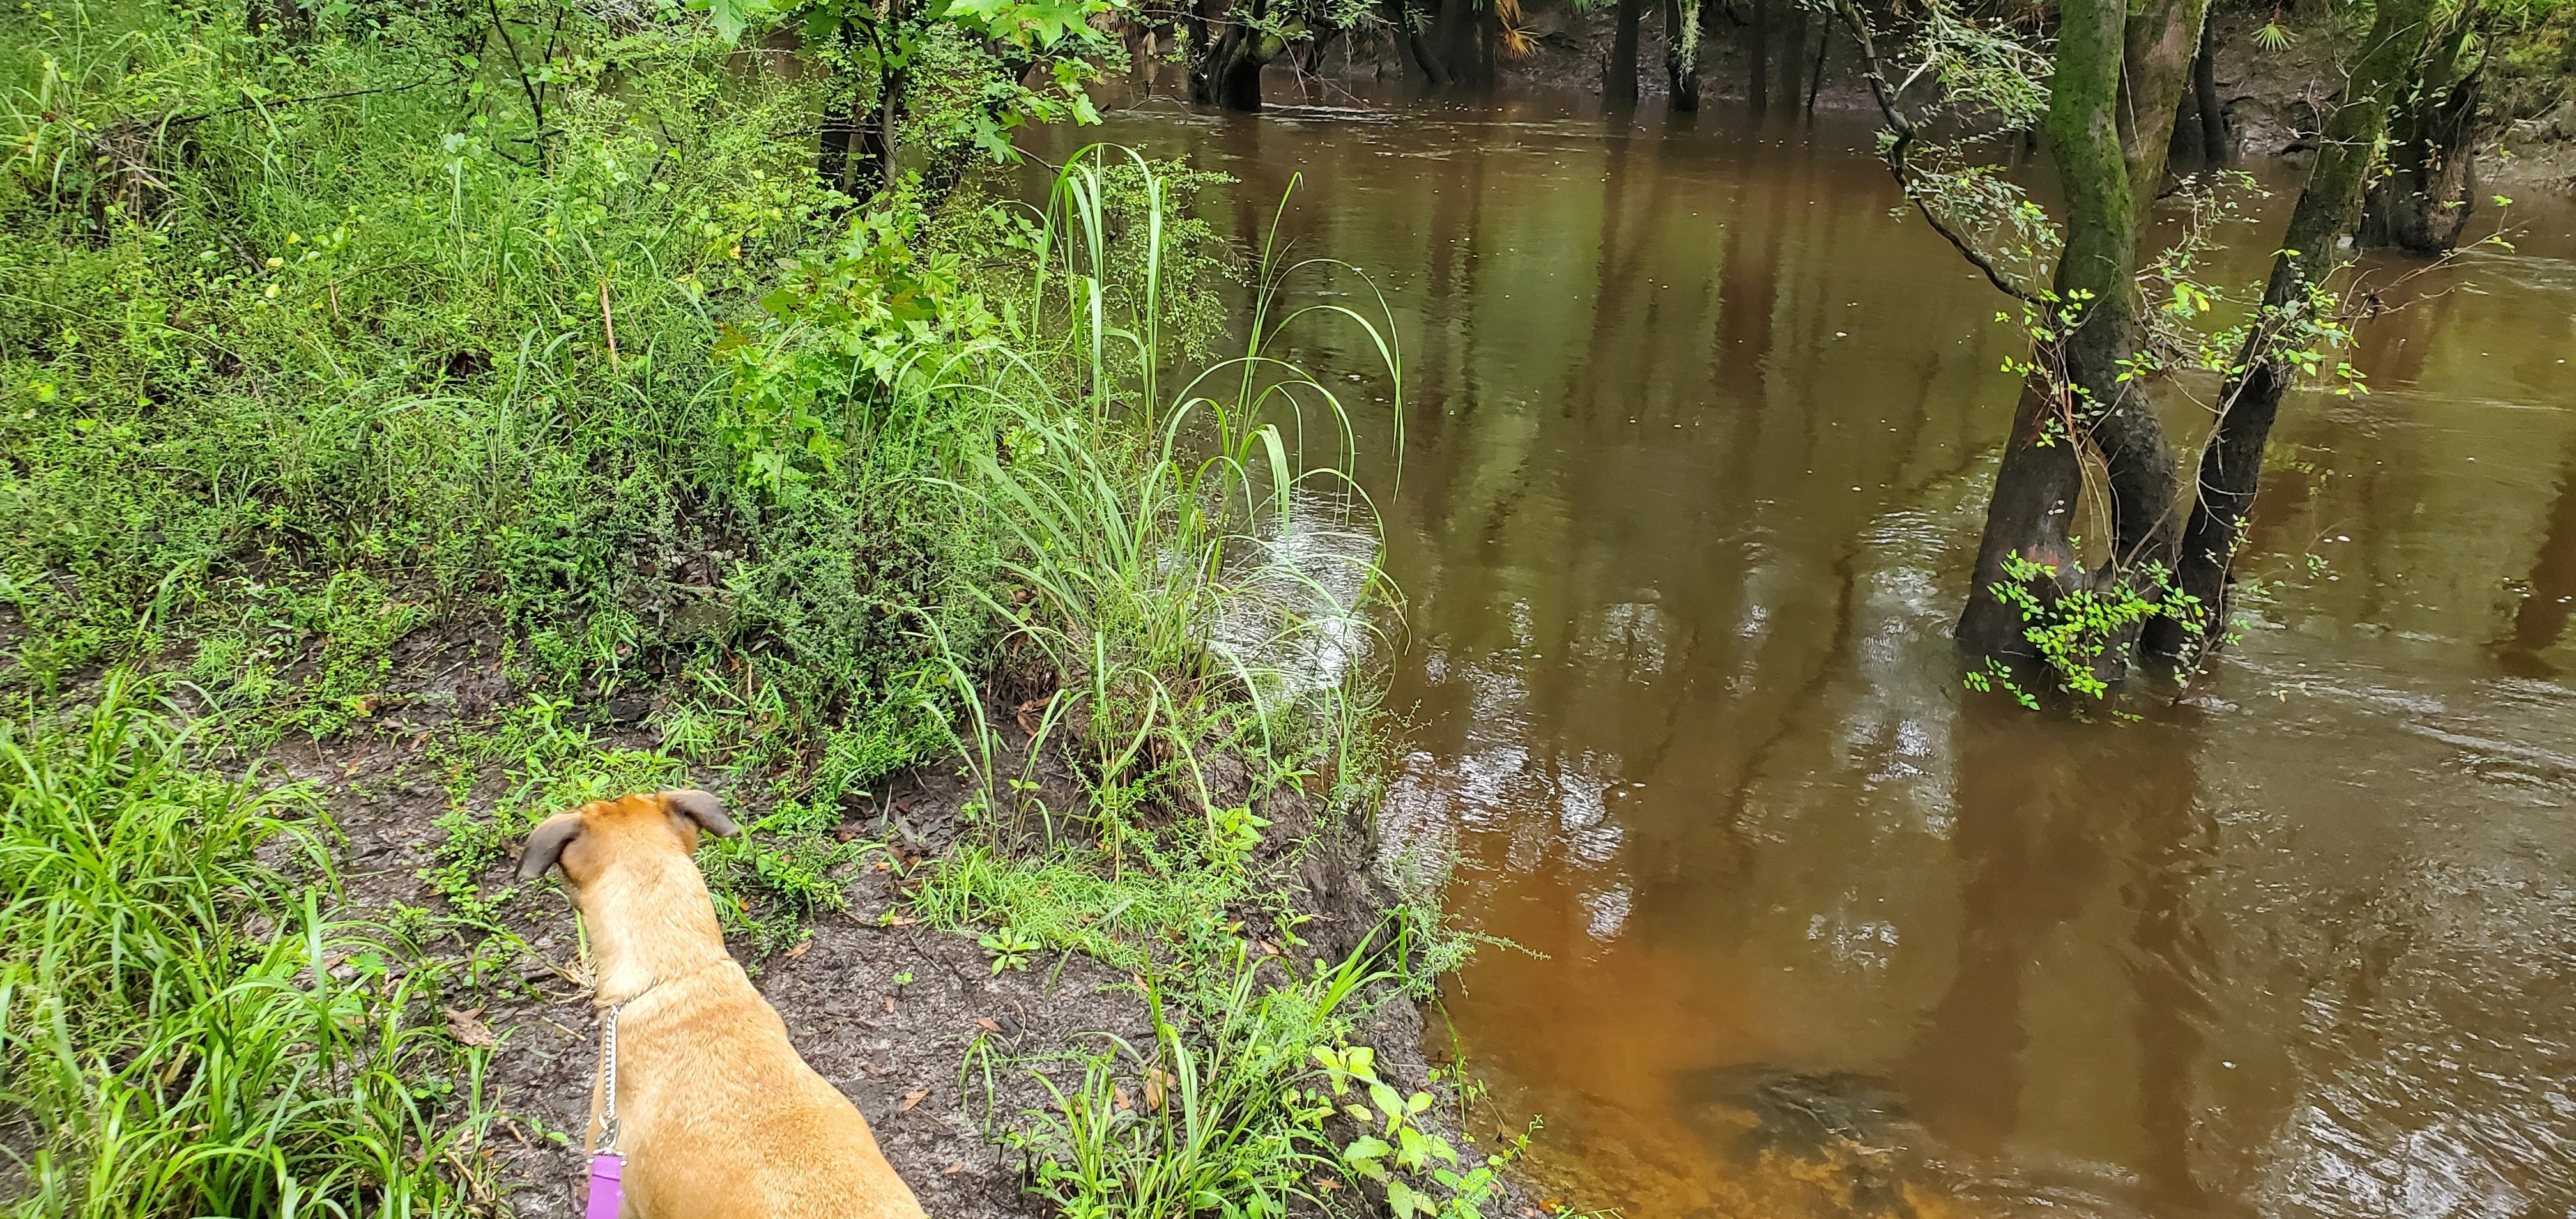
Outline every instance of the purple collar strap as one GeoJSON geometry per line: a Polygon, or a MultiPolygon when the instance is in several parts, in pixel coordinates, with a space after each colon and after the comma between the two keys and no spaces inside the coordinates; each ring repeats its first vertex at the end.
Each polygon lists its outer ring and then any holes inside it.
{"type": "Polygon", "coordinates": [[[611,1152],[601,1152],[590,1157],[589,1188],[584,1219],[618,1219],[622,1203],[621,1175],[624,1161],[622,1156],[611,1152]]]}

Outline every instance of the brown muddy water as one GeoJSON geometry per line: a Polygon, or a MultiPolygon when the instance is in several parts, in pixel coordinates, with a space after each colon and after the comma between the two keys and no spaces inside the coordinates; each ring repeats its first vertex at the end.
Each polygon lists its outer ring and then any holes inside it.
{"type": "MultiPolygon", "coordinates": [[[[2023,715],[1964,694],[1949,642],[2015,386],[1997,365],[2021,346],[1991,290],[1896,203],[1858,123],[1756,131],[1729,114],[1613,125],[1545,99],[1487,106],[1203,116],[1161,102],[1113,115],[1105,137],[1241,178],[1210,218],[1236,234],[1259,231],[1294,171],[1305,176],[1280,226],[1296,251],[1363,267],[1396,309],[1405,359],[1402,473],[1377,463],[1392,573],[1410,602],[1389,701],[1413,724],[1386,830],[1424,861],[1455,851],[1448,902],[1460,920],[1525,948],[1487,948],[1447,991],[1448,1030],[1508,1114],[1545,1117],[1528,1166],[1544,1194],[1630,1216],[2015,1215],[2565,1216],[2576,1213],[2576,388],[2576,211],[2521,201],[2522,252],[2474,254],[2392,296],[2430,299],[2369,323],[2357,359],[2377,393],[2286,406],[2252,540],[2252,627],[2193,698],[2128,725],[2023,715]]],[[[2288,195],[2232,235],[2227,280],[2259,277],[2288,195]]],[[[1333,371],[1368,367],[1352,341],[1292,353],[1333,371]]]]}

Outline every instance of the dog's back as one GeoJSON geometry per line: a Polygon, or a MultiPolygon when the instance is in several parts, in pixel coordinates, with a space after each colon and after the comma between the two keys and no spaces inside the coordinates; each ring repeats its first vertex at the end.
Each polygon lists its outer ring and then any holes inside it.
{"type": "Polygon", "coordinates": [[[639,1217],[704,1216],[710,1219],[908,1219],[924,1214],[912,1193],[886,1162],[863,1118],[845,1097],[797,1056],[781,1019],[755,990],[739,966],[728,961],[698,976],[641,997],[627,1010],[646,1009],[647,1017],[621,1038],[622,1072],[638,1084],[648,1069],[657,1077],[650,1087],[626,1087],[620,1115],[630,1213],[639,1217]]]}
{"type": "MultiPolygon", "coordinates": [[[[691,856],[700,830],[726,836],[738,831],[714,796],[685,790],[599,802],[550,818],[532,834],[519,871],[530,880],[559,863],[588,924],[600,1003],[617,1012],[617,1151],[624,1156],[624,1219],[920,1219],[925,1212],[880,1152],[866,1122],[847,1098],[804,1063],[790,1042],[783,1022],[725,950],[709,894],[691,856]]],[[[601,1084],[595,1080],[592,1147],[600,1137],[601,1084]]]]}

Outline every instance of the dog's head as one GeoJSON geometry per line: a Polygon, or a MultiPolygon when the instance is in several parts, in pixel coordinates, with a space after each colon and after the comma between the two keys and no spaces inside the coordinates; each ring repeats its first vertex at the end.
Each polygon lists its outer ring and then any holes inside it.
{"type": "Polygon", "coordinates": [[[517,872],[522,881],[534,880],[558,864],[575,889],[586,885],[619,860],[675,853],[683,861],[695,852],[701,831],[727,838],[740,832],[718,797],[700,790],[681,789],[630,795],[619,799],[595,802],[550,817],[531,832],[517,872]]]}

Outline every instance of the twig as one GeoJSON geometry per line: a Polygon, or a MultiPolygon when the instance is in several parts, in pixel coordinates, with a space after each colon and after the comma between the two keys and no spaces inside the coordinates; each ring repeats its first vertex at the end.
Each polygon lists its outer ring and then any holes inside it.
{"type": "Polygon", "coordinates": [[[618,359],[618,353],[610,307],[608,281],[604,277],[600,283],[599,298],[607,349],[614,369],[618,359]]]}
{"type": "Polygon", "coordinates": [[[506,27],[506,22],[497,6],[497,0],[487,0],[496,31],[500,36],[513,61],[514,72],[530,105],[537,132],[538,160],[541,167],[546,163],[543,135],[546,129],[545,113],[540,90],[528,77],[524,60],[506,27]]]}
{"type": "Polygon", "coordinates": [[[2038,296],[2010,280],[1991,261],[1973,247],[1931,210],[1910,179],[1904,154],[1917,137],[1915,125],[1903,116],[1888,88],[1869,28],[1854,0],[1836,0],[1835,11],[1857,42],[1864,58],[1866,81],[1894,137],[1883,158],[1904,194],[1924,220],[1998,290],[2028,304],[2040,304],[2038,296]]]}

